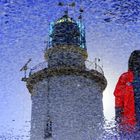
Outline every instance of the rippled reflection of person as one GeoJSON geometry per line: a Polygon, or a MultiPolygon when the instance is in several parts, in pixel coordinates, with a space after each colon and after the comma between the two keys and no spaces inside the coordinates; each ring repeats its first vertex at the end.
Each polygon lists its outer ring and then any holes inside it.
{"type": "Polygon", "coordinates": [[[118,127],[119,133],[122,135],[120,136],[132,137],[132,136],[138,137],[133,139],[140,139],[140,98],[140,50],[136,50],[132,52],[129,59],[128,67],[128,71],[122,74],[119,79],[114,92],[115,100],[115,117],[116,123],[118,127]]]}

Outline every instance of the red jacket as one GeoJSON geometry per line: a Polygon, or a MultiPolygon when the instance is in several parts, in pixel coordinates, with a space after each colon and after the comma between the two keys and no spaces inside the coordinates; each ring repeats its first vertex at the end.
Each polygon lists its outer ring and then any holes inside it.
{"type": "Polygon", "coordinates": [[[121,117],[121,124],[133,126],[135,126],[136,122],[135,106],[134,95],[134,91],[132,83],[134,79],[134,76],[132,71],[127,71],[129,72],[124,73],[121,75],[117,84],[114,92],[115,100],[115,107],[117,108],[119,108],[117,107],[122,108],[123,112],[122,110],[121,117]]]}

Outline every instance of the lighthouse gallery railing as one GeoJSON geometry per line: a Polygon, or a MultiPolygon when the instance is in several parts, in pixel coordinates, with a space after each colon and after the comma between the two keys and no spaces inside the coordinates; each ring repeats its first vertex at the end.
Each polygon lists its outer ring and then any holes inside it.
{"type": "MultiPolygon", "coordinates": [[[[94,62],[88,61],[85,62],[86,70],[95,70],[104,75],[104,72],[101,66],[100,66],[94,62]]],[[[38,64],[32,68],[30,69],[29,76],[37,72],[46,68],[48,68],[48,64],[45,60],[44,62],[42,62],[38,64]]]]}

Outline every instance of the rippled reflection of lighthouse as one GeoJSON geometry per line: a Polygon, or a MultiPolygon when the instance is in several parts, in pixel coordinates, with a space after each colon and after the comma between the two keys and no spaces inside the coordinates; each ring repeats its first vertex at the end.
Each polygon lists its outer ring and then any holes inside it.
{"type": "Polygon", "coordinates": [[[85,35],[85,29],[81,21],[78,22],[71,18],[70,18],[66,12],[62,17],[50,25],[50,41],[47,48],[45,52],[45,57],[47,66],[43,68],[38,70],[38,66],[31,71],[29,78],[27,78],[27,86],[31,94],[32,103],[31,126],[31,140],[89,140],[98,139],[102,131],[103,117],[102,93],[106,86],[107,82],[105,78],[102,70],[97,64],[89,69],[86,65],[87,57],[87,53],[85,35]]]}

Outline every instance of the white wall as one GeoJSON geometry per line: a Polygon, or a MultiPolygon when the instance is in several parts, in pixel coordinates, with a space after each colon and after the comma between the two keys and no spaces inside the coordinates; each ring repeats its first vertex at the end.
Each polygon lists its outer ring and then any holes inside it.
{"type": "Polygon", "coordinates": [[[32,124],[31,135],[31,140],[43,140],[45,126],[43,125],[46,123],[48,106],[47,101],[48,103],[47,93],[48,95],[48,88],[49,90],[49,95],[50,107],[49,105],[51,119],[52,119],[53,126],[52,128],[53,140],[90,140],[95,138],[99,139],[103,130],[102,131],[103,116],[102,93],[101,89],[98,83],[97,83],[93,80],[88,79],[82,76],[67,75],[63,75],[61,76],[57,76],[51,77],[48,85],[48,80],[47,78],[42,81],[37,83],[34,87],[32,99],[32,121],[31,126],[32,124]],[[33,128],[34,123],[35,127],[33,128]]]}

